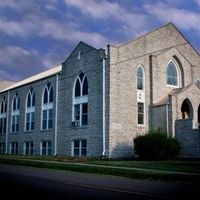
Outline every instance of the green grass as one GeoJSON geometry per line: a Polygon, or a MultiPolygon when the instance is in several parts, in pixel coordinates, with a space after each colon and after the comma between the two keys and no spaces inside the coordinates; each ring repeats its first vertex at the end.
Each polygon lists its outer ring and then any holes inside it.
{"type": "Polygon", "coordinates": [[[162,170],[172,171],[187,172],[200,173],[200,162],[194,161],[128,161],[130,160],[124,161],[120,160],[120,161],[115,160],[111,160],[101,161],[95,160],[97,161],[87,161],[87,163],[102,165],[113,166],[119,166],[135,168],[153,169],[162,170]]]}
{"type": "Polygon", "coordinates": [[[184,175],[173,173],[169,173],[166,171],[191,172],[200,174],[200,162],[188,161],[144,161],[122,160],[111,160],[107,159],[103,160],[99,158],[83,158],[61,157],[44,157],[38,156],[40,157],[35,156],[31,157],[23,156],[0,156],[0,163],[20,165],[37,167],[72,171],[88,173],[92,173],[108,175],[120,176],[124,177],[142,179],[156,180],[169,181],[184,181],[197,184],[200,184],[200,176],[190,175],[184,175]],[[98,165],[102,167],[95,166],[91,166],[77,165],[77,163],[82,163],[98,165]],[[113,166],[129,167],[133,169],[118,169],[111,167],[113,166]],[[145,171],[139,168],[150,169],[155,169],[146,171],[145,171]],[[103,168],[103,165],[108,166],[103,168]],[[46,160],[48,162],[42,162],[46,160]],[[156,169],[160,171],[155,171],[156,169]]]}

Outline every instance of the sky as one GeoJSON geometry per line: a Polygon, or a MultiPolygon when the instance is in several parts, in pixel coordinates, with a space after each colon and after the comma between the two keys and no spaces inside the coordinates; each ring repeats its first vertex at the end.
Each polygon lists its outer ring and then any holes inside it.
{"type": "Polygon", "coordinates": [[[124,43],[134,39],[169,22],[173,22],[183,34],[196,50],[200,52],[200,0],[0,0],[0,81],[4,80],[11,81],[18,81],[56,66],[60,65],[69,55],[81,40],[96,48],[106,48],[107,43],[116,45],[124,43]]]}

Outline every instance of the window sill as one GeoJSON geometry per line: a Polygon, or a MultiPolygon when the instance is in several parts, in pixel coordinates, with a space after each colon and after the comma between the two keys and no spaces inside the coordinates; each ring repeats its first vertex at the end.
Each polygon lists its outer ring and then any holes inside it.
{"type": "Polygon", "coordinates": [[[10,135],[14,135],[20,133],[18,132],[10,132],[10,135]]]}
{"type": "Polygon", "coordinates": [[[33,130],[31,131],[24,131],[24,134],[30,134],[36,132],[33,130]]]}
{"type": "Polygon", "coordinates": [[[88,125],[83,125],[85,126],[71,126],[72,129],[87,129],[88,127],[88,125]]]}
{"type": "Polygon", "coordinates": [[[137,124],[137,127],[142,128],[146,128],[146,125],[144,124],[137,124]]]}
{"type": "Polygon", "coordinates": [[[52,128],[50,129],[40,130],[40,132],[47,132],[55,130],[52,128]]]}

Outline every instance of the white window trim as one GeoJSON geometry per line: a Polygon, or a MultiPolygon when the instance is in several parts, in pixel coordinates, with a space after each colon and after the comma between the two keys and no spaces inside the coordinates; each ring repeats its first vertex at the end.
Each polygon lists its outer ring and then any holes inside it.
{"type": "MultiPolygon", "coordinates": [[[[26,130],[26,129],[27,117],[26,119],[27,114],[31,114],[32,117],[32,114],[30,113],[35,113],[35,106],[33,106],[33,96],[35,92],[34,91],[33,89],[32,93],[30,89],[26,97],[26,101],[25,112],[25,118],[24,122],[25,120],[24,127],[24,131],[27,132],[34,131],[30,129],[31,130],[26,130]],[[31,97],[31,106],[29,107],[27,107],[28,97],[30,93],[31,97]]],[[[35,124],[35,120],[34,118],[34,122],[35,124]]]]}
{"type": "Polygon", "coordinates": [[[72,141],[72,152],[71,153],[72,157],[76,156],[74,154],[74,142],[77,141],[79,142],[79,153],[78,157],[82,157],[81,151],[82,149],[82,142],[83,140],[86,141],[86,157],[87,155],[87,140],[85,139],[77,139],[76,141],[76,139],[72,141]]]}
{"type": "Polygon", "coordinates": [[[52,142],[49,140],[44,140],[46,141],[41,141],[40,144],[40,155],[43,156],[49,156],[52,154],[48,155],[48,145],[50,141],[51,143],[51,154],[52,152],[52,142]],[[42,155],[43,146],[42,148],[42,146],[43,142],[47,142],[46,143],[45,155],[42,155]]]}
{"type": "Polygon", "coordinates": [[[145,70],[142,64],[139,64],[136,70],[136,89],[137,87],[137,77],[138,79],[137,75],[137,72],[138,68],[141,68],[143,72],[143,89],[141,90],[142,89],[137,89],[137,93],[142,92],[142,93],[144,97],[143,99],[145,100],[141,101],[137,101],[137,111],[136,109],[137,117],[137,126],[140,127],[146,127],[146,121],[147,123],[146,116],[146,109],[145,96],[146,80],[145,70]],[[143,103],[144,105],[144,109],[143,107],[144,111],[144,115],[143,113],[144,117],[144,122],[143,124],[139,124],[138,121],[138,103],[143,103]]]}
{"type": "Polygon", "coordinates": [[[136,89],[140,91],[145,91],[145,79],[146,75],[145,77],[145,72],[144,68],[142,64],[139,64],[136,70],[136,88],[138,84],[137,79],[138,79],[137,75],[137,71],[140,67],[142,69],[143,73],[143,89],[142,90],[140,89],[136,89]]]}
{"type": "Polygon", "coordinates": [[[166,71],[166,86],[172,88],[178,88],[182,87],[181,82],[181,73],[180,68],[177,62],[176,61],[171,59],[167,64],[166,71]],[[171,62],[173,63],[176,69],[177,75],[177,85],[173,85],[167,84],[168,79],[168,75],[167,70],[168,72],[168,67],[171,62]]]}
{"type": "Polygon", "coordinates": [[[17,108],[18,103],[19,99],[19,97],[20,96],[16,95],[13,97],[12,104],[11,118],[10,123],[11,121],[10,132],[12,133],[16,133],[20,131],[12,131],[13,119],[14,116],[15,118],[15,127],[16,125],[16,117],[18,116],[19,118],[20,114],[20,109],[17,108]],[[18,110],[13,110],[13,104],[15,97],[16,99],[16,109],[18,110]]]}
{"type": "Polygon", "coordinates": [[[72,106],[72,122],[75,122],[75,115],[74,111],[75,111],[74,109],[75,105],[80,105],[80,113],[79,126],[77,127],[81,127],[83,126],[82,123],[82,104],[87,103],[88,103],[88,95],[82,95],[83,93],[83,85],[85,78],[87,78],[85,74],[84,75],[83,80],[82,78],[82,82],[79,77],[80,73],[79,73],[76,78],[74,82],[73,88],[72,103],[73,103],[72,106]],[[75,96],[75,89],[77,80],[79,81],[80,85],[80,95],[82,96],[76,97],[75,96]]]}
{"type": "Polygon", "coordinates": [[[42,104],[41,102],[42,106],[41,115],[40,127],[40,131],[45,131],[53,129],[51,128],[43,129],[43,111],[47,110],[46,111],[48,112],[47,115],[47,128],[48,126],[48,121],[49,117],[48,119],[49,113],[48,115],[50,109],[54,110],[53,109],[53,102],[49,102],[50,98],[50,93],[51,89],[53,89],[52,85],[50,85],[49,89],[47,86],[48,83],[47,83],[43,90],[42,97],[42,104]],[[44,93],[47,88],[48,99],[47,100],[48,102],[44,104],[43,101],[44,103],[44,93]]]}
{"type": "MultiPolygon", "coordinates": [[[[26,141],[24,142],[23,155],[27,155],[30,156],[28,155],[32,155],[34,154],[30,154],[30,150],[31,150],[30,144],[33,143],[33,141],[26,141]],[[26,154],[26,143],[28,143],[29,145],[28,152],[29,150],[28,154],[26,154]]],[[[34,147],[33,146],[33,148],[34,148],[34,147]]]]}

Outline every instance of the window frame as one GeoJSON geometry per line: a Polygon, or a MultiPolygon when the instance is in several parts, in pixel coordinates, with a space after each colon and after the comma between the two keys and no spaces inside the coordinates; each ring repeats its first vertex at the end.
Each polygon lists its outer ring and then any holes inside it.
{"type": "Polygon", "coordinates": [[[74,125],[73,126],[81,128],[82,127],[84,127],[88,125],[88,80],[86,75],[84,73],[80,72],[76,78],[74,82],[73,88],[73,92],[72,101],[73,102],[72,109],[72,123],[74,123],[74,125]],[[76,86],[78,80],[80,87],[80,96],[76,96],[76,86]],[[83,94],[84,84],[85,84],[87,83],[87,90],[86,94],[83,94]],[[87,105],[87,113],[84,113],[83,110],[83,106],[86,105],[87,105]],[[84,125],[83,122],[83,116],[87,116],[87,121],[84,125]],[[80,114],[76,115],[76,108],[79,104],[79,113],[80,114]],[[77,118],[79,115],[79,119],[76,120],[76,116],[77,118]],[[85,82],[86,80],[87,82],[85,82]]]}
{"type": "Polygon", "coordinates": [[[145,89],[145,74],[144,67],[140,64],[137,68],[136,73],[136,77],[137,85],[136,83],[137,87],[137,91],[138,90],[144,91],[145,89]],[[138,70],[141,69],[142,71],[142,76],[143,74],[142,79],[142,89],[138,88],[138,79],[140,78],[141,80],[141,77],[138,77],[138,70]]]}
{"type": "Polygon", "coordinates": [[[51,156],[52,154],[52,142],[49,140],[44,140],[46,141],[41,141],[40,146],[40,155],[43,156],[51,156]],[[45,142],[46,144],[46,145],[44,148],[43,145],[45,142]],[[42,153],[45,151],[45,154],[42,153]]]}
{"type": "Polygon", "coordinates": [[[30,88],[27,94],[26,99],[25,117],[24,130],[26,132],[31,132],[35,130],[35,96],[36,98],[35,91],[32,89],[34,88],[30,88]],[[28,98],[30,97],[30,106],[28,106],[28,101],[29,99],[28,98]],[[29,123],[29,127],[27,130],[27,120],[29,123]],[[28,115],[28,119],[27,117],[28,115]]]}
{"type": "Polygon", "coordinates": [[[1,101],[0,104],[0,134],[6,134],[7,128],[7,101],[5,97],[6,96],[4,96],[1,101]]]}
{"type": "Polygon", "coordinates": [[[72,151],[71,153],[72,157],[86,157],[87,155],[87,150],[88,146],[87,145],[88,143],[86,139],[76,139],[72,141],[72,151]],[[75,155],[75,148],[76,148],[77,151],[78,149],[78,155],[75,155]],[[78,142],[78,147],[75,147],[75,143],[76,142],[78,142]],[[86,147],[83,147],[83,143],[84,141],[86,145],[84,146],[86,147]],[[85,151],[85,154],[82,152],[85,151]]]}
{"type": "Polygon", "coordinates": [[[12,104],[11,109],[12,107],[11,114],[11,121],[10,132],[13,133],[18,133],[19,131],[19,125],[20,125],[19,123],[20,119],[19,121],[20,113],[20,98],[18,94],[19,93],[16,93],[13,98],[12,100],[12,104]]]}
{"type": "Polygon", "coordinates": [[[53,119],[54,121],[53,114],[53,106],[54,108],[53,102],[54,104],[53,88],[50,82],[49,82],[45,85],[42,96],[42,101],[41,118],[41,125],[40,127],[41,131],[45,131],[52,130],[53,128],[53,119]],[[44,95],[47,90],[47,101],[48,102],[44,103],[44,95]],[[44,114],[46,111],[46,116],[47,116],[45,120],[44,118],[44,114]],[[46,121],[46,124],[44,128],[44,125],[44,121],[46,121]],[[51,123],[51,127],[50,125],[51,123]]]}
{"type": "Polygon", "coordinates": [[[24,144],[24,155],[32,156],[34,152],[34,145],[33,141],[25,141],[24,144]],[[28,147],[27,145],[28,143],[28,147]],[[28,154],[27,152],[28,150],[28,154]]]}
{"type": "MultiPolygon", "coordinates": [[[[170,60],[167,65],[166,70],[166,85],[167,87],[176,88],[180,88],[181,86],[181,74],[179,66],[176,62],[177,61],[171,60],[170,60]],[[177,77],[176,76],[177,85],[173,85],[168,83],[168,76],[169,78],[168,74],[168,70],[170,63],[172,63],[176,71],[177,77]]],[[[172,76],[171,78],[173,78],[172,76]]]]}
{"type": "Polygon", "coordinates": [[[13,155],[18,155],[19,153],[19,146],[18,142],[10,142],[10,154],[13,155]],[[13,153],[12,154],[12,152],[13,152],[13,153]]]}

